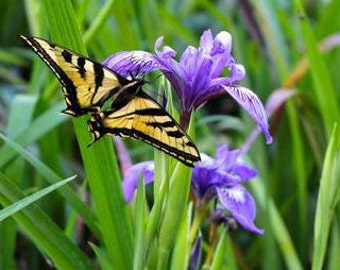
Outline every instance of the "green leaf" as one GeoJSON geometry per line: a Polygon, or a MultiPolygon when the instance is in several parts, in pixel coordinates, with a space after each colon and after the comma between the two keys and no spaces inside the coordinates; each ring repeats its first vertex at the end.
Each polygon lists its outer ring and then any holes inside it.
{"type": "Polygon", "coordinates": [[[271,198],[268,198],[265,189],[264,182],[260,179],[256,179],[256,181],[252,181],[249,183],[256,196],[257,201],[261,206],[262,209],[267,209],[269,217],[271,228],[275,236],[275,240],[276,240],[280,248],[286,265],[288,269],[302,269],[302,266],[294,246],[294,244],[286,226],[275,204],[271,198]]]}
{"type": "Polygon", "coordinates": [[[107,255],[104,250],[100,248],[94,244],[93,243],[89,243],[89,244],[95,253],[101,267],[101,269],[106,270],[114,269],[113,268],[113,266],[107,256],[107,255]]]}
{"type": "MultiPolygon", "coordinates": [[[[41,210],[36,205],[31,205],[23,208],[19,205],[22,210],[12,215],[12,216],[16,222],[20,225],[22,229],[41,251],[48,255],[57,268],[62,269],[94,269],[94,267],[89,260],[78,247],[73,244],[70,239],[68,239],[60,228],[41,210]]],[[[0,173],[0,204],[7,207],[24,198],[24,194],[21,191],[13,182],[14,181],[9,179],[4,175],[0,173]]]]}
{"type": "Polygon", "coordinates": [[[340,130],[337,124],[334,127],[326,153],[320,182],[320,186],[316,209],[314,229],[314,239],[313,262],[313,270],[323,269],[325,255],[328,241],[331,223],[334,216],[334,212],[335,208],[338,204],[340,196],[340,170],[339,166],[340,158],[340,130]]]}
{"type": "Polygon", "coordinates": [[[328,71],[325,63],[319,51],[314,32],[310,24],[301,2],[300,0],[295,0],[295,7],[298,13],[300,18],[299,22],[306,47],[307,57],[310,64],[310,68],[313,82],[314,86],[312,89],[315,91],[316,101],[318,104],[318,108],[320,109],[327,136],[330,137],[333,127],[334,121],[338,122],[340,114],[339,106],[337,100],[337,95],[333,85],[328,71]]]}
{"type": "MultiPolygon", "coordinates": [[[[228,241],[226,238],[226,230],[223,230],[222,234],[221,235],[217,246],[214,255],[211,265],[210,269],[213,270],[217,270],[222,268],[223,267],[225,258],[227,242],[228,241]]],[[[232,257],[231,253],[228,257],[232,257]]],[[[229,259],[230,258],[226,259],[229,260],[229,259]]]]}
{"type": "Polygon", "coordinates": [[[189,195],[191,170],[183,164],[177,163],[170,180],[171,184],[168,197],[167,204],[165,209],[164,216],[160,229],[159,236],[159,251],[158,264],[157,269],[165,269],[168,262],[168,258],[174,245],[177,233],[178,232],[183,213],[186,208],[186,203],[189,195]]]}
{"type": "Polygon", "coordinates": [[[147,248],[146,245],[146,206],[145,189],[144,182],[142,174],[139,179],[137,191],[137,196],[135,210],[135,233],[134,254],[134,258],[133,269],[137,270],[145,268],[147,262],[145,257],[147,248]]]}
{"type": "Polygon", "coordinates": [[[190,260],[191,250],[192,249],[190,241],[190,226],[192,218],[192,203],[190,203],[187,207],[186,211],[184,213],[180,226],[179,230],[174,247],[172,256],[171,267],[172,270],[181,269],[188,269],[189,264],[190,260]]]}
{"type": "MultiPolygon", "coordinates": [[[[57,175],[49,168],[37,158],[18,144],[6,137],[0,133],[0,138],[6,141],[8,147],[12,148],[24,158],[42,174],[50,183],[54,184],[60,182],[61,178],[57,175]]],[[[100,234],[97,227],[96,222],[96,218],[92,213],[87,205],[82,202],[72,190],[68,187],[63,187],[60,191],[71,204],[78,212],[81,215],[85,222],[97,236],[100,238],[100,234]]]]}
{"type": "Polygon", "coordinates": [[[76,176],[71,177],[54,184],[39,191],[20,200],[5,208],[1,210],[0,211],[0,222],[19,211],[36,201],[40,199],[48,194],[53,191],[66,184],[72,180],[76,178],[76,176]]]}

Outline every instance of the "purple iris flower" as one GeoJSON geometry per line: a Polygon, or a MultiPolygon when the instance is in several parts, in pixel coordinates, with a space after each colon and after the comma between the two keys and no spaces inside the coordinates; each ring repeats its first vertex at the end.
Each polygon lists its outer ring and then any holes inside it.
{"type": "MultiPolygon", "coordinates": [[[[200,203],[203,203],[217,197],[220,204],[224,210],[228,211],[239,224],[244,228],[255,233],[261,234],[264,232],[255,226],[254,221],[256,214],[256,204],[251,194],[241,185],[257,175],[257,171],[251,168],[240,159],[240,150],[229,150],[227,146],[223,145],[217,149],[216,159],[202,153],[202,160],[193,168],[191,186],[193,192],[200,203]]],[[[145,184],[150,183],[153,179],[153,161],[136,164],[129,168],[124,176],[123,183],[124,194],[126,202],[130,202],[133,196],[138,183],[139,175],[142,174],[145,180],[145,184]]]]}
{"type": "Polygon", "coordinates": [[[211,30],[207,30],[202,34],[199,47],[188,46],[181,56],[179,61],[175,60],[176,51],[167,45],[162,47],[163,37],[157,39],[154,46],[155,54],[143,51],[127,51],[116,53],[105,60],[103,64],[123,76],[128,76],[131,74],[144,74],[156,70],[162,71],[174,88],[181,102],[181,123],[186,128],[192,112],[211,99],[222,94],[228,93],[244,108],[256,123],[265,135],[267,143],[271,143],[272,139],[269,130],[266,113],[260,100],[251,90],[241,86],[237,83],[245,77],[245,68],[240,64],[236,63],[231,54],[232,46],[232,37],[228,32],[222,31],[213,37],[211,30]],[[226,72],[228,75],[221,75],[226,72]]]}
{"type": "Polygon", "coordinates": [[[152,161],[147,161],[139,163],[138,163],[132,166],[128,169],[126,170],[122,183],[122,187],[125,200],[128,203],[132,200],[136,189],[137,190],[139,177],[142,175],[144,182],[145,185],[152,182],[154,178],[154,162],[152,161]]]}

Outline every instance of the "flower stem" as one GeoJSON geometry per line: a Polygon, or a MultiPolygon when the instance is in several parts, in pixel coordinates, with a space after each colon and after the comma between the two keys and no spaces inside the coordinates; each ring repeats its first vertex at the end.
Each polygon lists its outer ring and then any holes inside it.
{"type": "Polygon", "coordinates": [[[199,228],[200,225],[203,217],[205,213],[205,211],[204,207],[198,206],[196,205],[195,209],[194,218],[190,231],[190,244],[191,246],[194,242],[196,238],[199,228]]]}
{"type": "Polygon", "coordinates": [[[215,248],[216,244],[217,229],[217,225],[214,223],[212,223],[211,227],[210,225],[209,236],[209,246],[203,268],[209,268],[208,266],[211,264],[214,253],[215,248]]]}

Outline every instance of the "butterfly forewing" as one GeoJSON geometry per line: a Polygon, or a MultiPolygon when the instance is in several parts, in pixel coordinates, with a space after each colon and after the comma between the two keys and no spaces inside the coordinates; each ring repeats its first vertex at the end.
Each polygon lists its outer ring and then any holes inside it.
{"type": "Polygon", "coordinates": [[[169,114],[155,101],[145,93],[140,90],[126,105],[117,110],[108,111],[95,115],[89,123],[91,131],[96,139],[107,133],[124,137],[132,137],[146,142],[176,158],[188,166],[193,166],[194,162],[200,161],[200,156],[198,150],[189,137],[185,132],[169,114]]]}
{"type": "Polygon", "coordinates": [[[56,45],[43,39],[32,37],[20,36],[48,66],[53,72],[61,83],[67,105],[67,107],[64,111],[65,113],[77,116],[90,112],[98,111],[106,100],[115,94],[122,85],[123,78],[109,69],[102,65],[61,46],[56,45]]]}

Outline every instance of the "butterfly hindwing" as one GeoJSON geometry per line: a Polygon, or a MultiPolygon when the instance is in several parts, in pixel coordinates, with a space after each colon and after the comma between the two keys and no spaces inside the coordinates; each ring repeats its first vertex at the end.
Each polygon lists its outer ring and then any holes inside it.
{"type": "Polygon", "coordinates": [[[56,45],[46,40],[38,38],[25,36],[21,35],[21,37],[33,50],[48,66],[56,76],[61,84],[64,94],[67,107],[63,112],[74,116],[78,116],[90,112],[94,112],[98,111],[106,100],[117,93],[121,87],[130,82],[104,66],[61,46],[56,45]]]}
{"type": "Polygon", "coordinates": [[[132,98],[129,102],[125,102],[122,106],[116,105],[115,107],[120,109],[115,109],[97,114],[94,114],[92,118],[89,122],[89,129],[93,133],[95,141],[107,133],[124,137],[130,137],[144,141],[159,149],[176,158],[185,164],[192,167],[194,163],[200,160],[200,156],[196,147],[186,133],[172,117],[155,101],[140,89],[132,98]]]}

